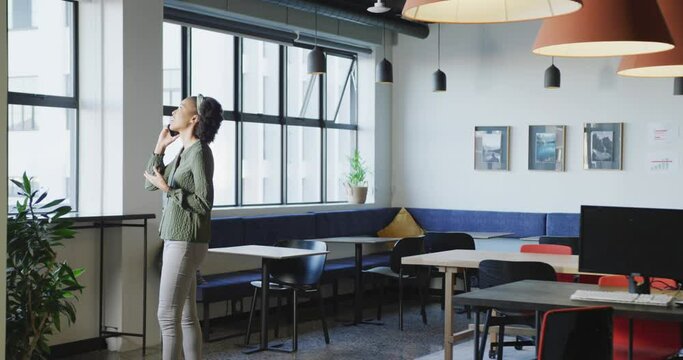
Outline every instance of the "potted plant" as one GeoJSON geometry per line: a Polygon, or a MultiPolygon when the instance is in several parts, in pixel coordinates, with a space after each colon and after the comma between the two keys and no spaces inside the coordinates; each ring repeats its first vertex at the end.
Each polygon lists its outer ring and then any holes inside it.
{"type": "Polygon", "coordinates": [[[16,204],[17,212],[8,218],[7,231],[7,266],[6,273],[7,287],[6,300],[7,304],[6,321],[6,358],[11,359],[48,359],[49,353],[48,336],[61,329],[63,316],[71,325],[75,320],[75,308],[71,300],[76,299],[75,292],[82,292],[83,288],[76,279],[83,273],[83,268],[73,269],[65,262],[57,261],[54,248],[60,246],[63,239],[72,238],[75,232],[71,227],[72,222],[61,218],[72,210],[69,206],[60,206],[64,199],[55,200],[46,204],[40,205],[47,195],[46,191],[32,189],[31,180],[24,172],[22,181],[11,180],[20,190],[21,201],[16,204]]]}
{"type": "Polygon", "coordinates": [[[351,157],[349,157],[351,171],[348,173],[346,181],[348,196],[348,202],[355,204],[363,204],[366,200],[368,187],[367,186],[367,181],[366,177],[368,172],[368,169],[361,157],[359,152],[356,148],[351,157]]]}

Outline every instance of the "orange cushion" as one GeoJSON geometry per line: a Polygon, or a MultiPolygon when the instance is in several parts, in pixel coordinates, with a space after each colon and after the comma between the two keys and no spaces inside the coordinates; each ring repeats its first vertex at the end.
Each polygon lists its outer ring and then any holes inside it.
{"type": "Polygon", "coordinates": [[[400,238],[420,236],[424,235],[424,231],[417,223],[409,212],[403,207],[397,214],[391,223],[376,233],[380,237],[393,237],[400,238]]]}

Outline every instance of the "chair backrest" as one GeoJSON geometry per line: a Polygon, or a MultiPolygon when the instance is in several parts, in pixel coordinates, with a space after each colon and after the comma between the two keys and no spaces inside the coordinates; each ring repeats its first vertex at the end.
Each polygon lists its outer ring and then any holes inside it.
{"type": "Polygon", "coordinates": [[[566,245],[544,244],[525,244],[520,247],[520,252],[525,253],[553,254],[568,255],[572,255],[572,248],[566,245]]]}
{"type": "Polygon", "coordinates": [[[542,324],[538,360],[553,360],[557,359],[568,360],[581,360],[585,359],[600,360],[611,360],[613,353],[612,326],[612,308],[608,306],[600,306],[597,307],[569,308],[547,311],[544,316],[542,324]]]}
{"type": "MultiPolygon", "coordinates": [[[[623,275],[611,275],[607,276],[601,276],[598,281],[598,286],[611,287],[620,287],[624,288],[628,287],[628,277],[623,275]]],[[[651,278],[651,288],[661,290],[674,290],[678,288],[678,285],[676,281],[672,279],[662,278],[651,278]]],[[[640,284],[643,280],[642,276],[637,276],[636,281],[640,284]]]]}
{"type": "MultiPolygon", "coordinates": [[[[390,255],[390,269],[396,273],[399,273],[401,266],[401,260],[403,257],[417,255],[424,253],[424,242],[423,237],[414,237],[410,238],[404,238],[397,241],[390,255]]],[[[403,274],[412,276],[417,273],[417,266],[403,266],[403,274]]]]}
{"type": "Polygon", "coordinates": [[[564,245],[568,246],[572,248],[572,255],[578,255],[579,251],[578,245],[579,241],[578,237],[571,237],[549,236],[541,236],[539,239],[539,244],[547,244],[564,245]]]}
{"type": "MultiPolygon", "coordinates": [[[[327,254],[307,256],[279,260],[271,262],[270,275],[272,281],[297,287],[300,286],[306,286],[317,285],[323,272],[327,254]]],[[[323,251],[327,251],[327,243],[315,240],[280,240],[274,246],[323,251]]]]}
{"type": "Polygon", "coordinates": [[[479,288],[481,289],[523,280],[531,280],[556,281],[556,274],[554,268],[547,263],[539,262],[523,262],[492,260],[482,260],[479,265],[479,288]]]}
{"type": "Polygon", "coordinates": [[[430,253],[453,250],[475,250],[475,243],[473,237],[466,233],[429,232],[424,237],[425,252],[430,253]]]}

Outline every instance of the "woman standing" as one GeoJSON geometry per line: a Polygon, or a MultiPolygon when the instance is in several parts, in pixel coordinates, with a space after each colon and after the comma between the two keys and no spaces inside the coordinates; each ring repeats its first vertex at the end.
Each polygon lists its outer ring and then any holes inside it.
{"type": "Polygon", "coordinates": [[[164,241],[163,261],[159,295],[158,315],[162,336],[163,360],[179,360],[182,351],[186,360],[201,360],[202,337],[196,307],[196,271],[207,253],[210,236],[210,222],[213,203],[213,178],[214,166],[213,155],[208,144],[212,142],[222,122],[222,107],[214,98],[199,96],[186,98],[172,114],[172,119],[168,127],[161,130],[154,152],[147,164],[145,188],[151,191],[160,190],[165,193],[165,204],[160,223],[160,236],[164,241]],[[184,146],[174,160],[167,166],[162,162],[165,148],[179,137],[184,146]]]}

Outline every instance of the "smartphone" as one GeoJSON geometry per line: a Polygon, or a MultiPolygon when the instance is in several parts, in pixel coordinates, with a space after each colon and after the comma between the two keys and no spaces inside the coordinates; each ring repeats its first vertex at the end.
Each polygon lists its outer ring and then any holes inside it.
{"type": "Polygon", "coordinates": [[[170,123],[169,125],[168,123],[167,128],[169,131],[171,136],[175,136],[178,135],[178,132],[174,131],[170,129],[170,123]]]}

